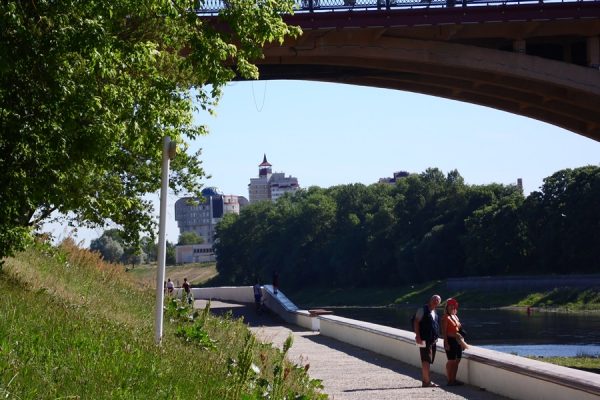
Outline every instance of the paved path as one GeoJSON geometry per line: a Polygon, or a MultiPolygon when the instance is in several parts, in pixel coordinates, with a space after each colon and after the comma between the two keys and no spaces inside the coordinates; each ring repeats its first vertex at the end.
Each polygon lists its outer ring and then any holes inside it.
{"type": "MultiPolygon", "coordinates": [[[[333,400],[378,400],[415,399],[456,400],[460,399],[481,400],[498,400],[506,399],[471,386],[455,387],[421,388],[420,369],[404,363],[318,334],[286,323],[277,317],[270,315],[257,316],[252,307],[238,304],[211,301],[211,310],[218,314],[231,310],[234,316],[243,317],[257,337],[264,342],[270,342],[281,348],[282,344],[289,334],[294,334],[294,342],[288,356],[291,361],[303,365],[310,364],[309,374],[313,378],[322,379],[325,391],[333,400]]],[[[444,383],[446,377],[434,375],[433,382],[444,383]]],[[[206,301],[198,300],[194,306],[204,308],[206,301]]],[[[444,357],[444,353],[437,356],[444,357]]]]}

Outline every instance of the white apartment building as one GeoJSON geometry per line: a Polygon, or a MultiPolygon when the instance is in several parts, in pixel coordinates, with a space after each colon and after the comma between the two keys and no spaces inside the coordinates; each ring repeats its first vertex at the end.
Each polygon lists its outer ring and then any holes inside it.
{"type": "Polygon", "coordinates": [[[214,252],[212,248],[212,244],[195,244],[193,245],[177,245],[175,251],[176,249],[176,263],[179,264],[191,263],[204,262],[211,262],[216,260],[214,252]]]}
{"type": "Polygon", "coordinates": [[[275,201],[286,193],[289,192],[293,192],[299,189],[298,178],[290,176],[286,177],[284,173],[272,173],[272,165],[268,162],[265,154],[262,162],[259,166],[259,171],[258,178],[251,178],[248,186],[249,194],[249,202],[252,203],[259,201],[263,201],[267,200],[271,201],[275,201]]]}

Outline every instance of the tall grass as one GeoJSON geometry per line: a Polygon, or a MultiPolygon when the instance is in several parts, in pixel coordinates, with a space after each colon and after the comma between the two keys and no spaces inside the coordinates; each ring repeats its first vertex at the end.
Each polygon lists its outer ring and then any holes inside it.
{"type": "Polygon", "coordinates": [[[208,312],[196,313],[177,300],[167,307],[162,346],[155,346],[153,336],[153,290],[129,279],[122,266],[106,264],[94,254],[79,248],[68,239],[58,249],[43,243],[7,261],[0,278],[0,397],[10,399],[229,399],[289,398],[310,399],[326,398],[318,392],[320,383],[309,378],[303,368],[286,362],[283,352],[255,341],[242,321],[227,316],[219,319],[208,312]],[[272,371],[289,371],[282,380],[272,371]],[[248,360],[240,364],[241,356],[248,360]]]}

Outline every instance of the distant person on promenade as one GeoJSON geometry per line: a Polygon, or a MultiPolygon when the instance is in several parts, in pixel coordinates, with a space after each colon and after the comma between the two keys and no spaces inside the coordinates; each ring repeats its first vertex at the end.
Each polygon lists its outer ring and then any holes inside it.
{"type": "Polygon", "coordinates": [[[462,357],[462,352],[466,345],[462,336],[459,332],[461,329],[461,324],[457,315],[458,307],[458,301],[450,297],[446,302],[441,327],[447,359],[446,367],[446,371],[448,382],[448,386],[459,386],[464,384],[456,379],[459,364],[462,357]]]}
{"type": "Polygon", "coordinates": [[[413,329],[416,335],[416,343],[419,348],[422,368],[422,387],[436,387],[439,386],[431,381],[430,372],[430,365],[435,361],[436,347],[436,343],[439,336],[439,319],[435,309],[441,303],[441,297],[436,294],[431,297],[428,303],[416,311],[413,323],[413,329]]]}
{"type": "Polygon", "coordinates": [[[185,277],[183,283],[182,287],[185,293],[186,298],[189,304],[191,304],[193,300],[193,298],[191,294],[191,288],[189,283],[185,277]]]}
{"type": "Polygon", "coordinates": [[[257,312],[260,313],[262,305],[262,288],[260,284],[258,279],[257,278],[255,285],[253,286],[253,290],[256,309],[257,312]]]}
{"type": "Polygon", "coordinates": [[[174,285],[170,278],[167,281],[166,285],[167,293],[170,297],[173,293],[174,289],[174,285]]]}
{"type": "Polygon", "coordinates": [[[278,294],[279,282],[279,273],[276,271],[274,271],[272,277],[272,281],[273,291],[276,296],[278,294]]]}

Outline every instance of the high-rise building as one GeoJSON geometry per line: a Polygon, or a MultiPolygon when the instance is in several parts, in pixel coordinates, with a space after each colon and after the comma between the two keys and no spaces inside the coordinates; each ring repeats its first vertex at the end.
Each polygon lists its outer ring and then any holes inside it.
{"type": "Polygon", "coordinates": [[[251,178],[248,186],[249,194],[249,202],[252,203],[259,201],[263,201],[267,200],[271,201],[275,201],[286,193],[289,192],[293,192],[299,189],[298,178],[290,176],[286,177],[284,173],[272,173],[272,165],[268,162],[265,154],[263,158],[263,162],[259,165],[259,171],[258,178],[251,178]]]}
{"type": "Polygon", "coordinates": [[[522,194],[523,192],[523,182],[522,178],[518,178],[517,181],[517,187],[521,192],[522,194]]]}
{"type": "Polygon", "coordinates": [[[378,182],[379,183],[395,184],[398,180],[398,179],[407,177],[411,174],[408,173],[410,172],[404,171],[393,172],[393,177],[390,177],[380,178],[378,182]]]}
{"type": "Polygon", "coordinates": [[[176,263],[182,263],[191,262],[210,261],[214,260],[214,254],[212,248],[214,241],[215,227],[225,214],[234,213],[239,214],[241,208],[248,204],[248,200],[244,196],[230,195],[225,195],[214,187],[209,187],[202,190],[202,199],[187,197],[181,198],[175,202],[175,218],[179,228],[180,234],[187,232],[195,232],[203,238],[204,243],[191,245],[178,245],[176,248],[176,263]]]}

